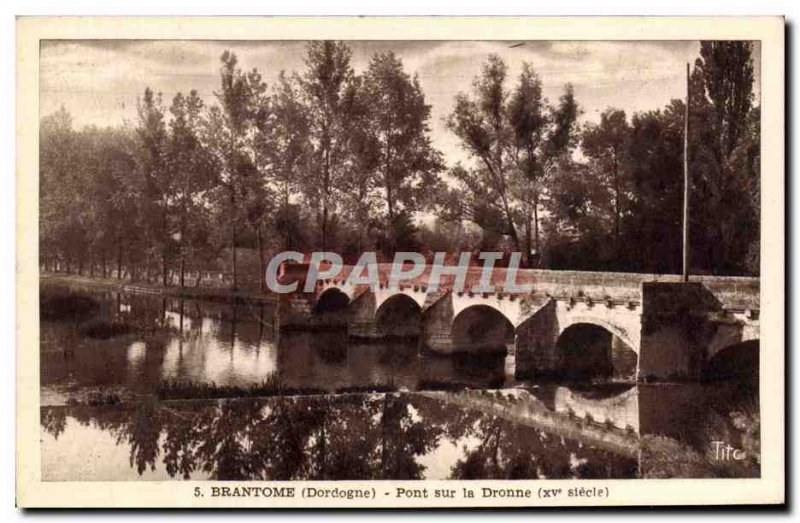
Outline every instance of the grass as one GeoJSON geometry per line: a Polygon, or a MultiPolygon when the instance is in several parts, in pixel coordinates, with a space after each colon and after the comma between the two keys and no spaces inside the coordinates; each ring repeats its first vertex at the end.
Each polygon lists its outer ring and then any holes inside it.
{"type": "Polygon", "coordinates": [[[99,406],[111,406],[120,404],[122,400],[118,394],[111,392],[91,392],[84,398],[86,399],[79,400],[75,398],[69,398],[67,401],[67,405],[74,406],[78,405],[99,406]]]}
{"type": "MultiPolygon", "coordinates": [[[[138,279],[133,281],[128,279],[120,280],[95,276],[60,273],[48,273],[44,281],[49,288],[62,287],[66,289],[74,287],[80,289],[99,287],[122,292],[124,287],[131,286],[136,289],[126,291],[136,293],[145,290],[159,295],[180,297],[220,303],[257,303],[272,302],[276,301],[276,295],[260,293],[257,286],[258,279],[255,277],[255,286],[250,282],[241,282],[237,290],[230,289],[228,281],[221,285],[208,285],[207,281],[199,287],[195,286],[194,278],[189,278],[184,288],[174,283],[165,287],[159,282],[138,279]]],[[[66,315],[56,313],[51,319],[67,319],[66,315]]]]}
{"type": "MultiPolygon", "coordinates": [[[[156,394],[160,400],[193,399],[213,399],[259,397],[307,395],[350,394],[355,393],[385,393],[398,392],[399,388],[393,381],[372,383],[361,385],[351,385],[338,387],[335,391],[331,391],[315,387],[291,387],[287,385],[274,375],[270,375],[260,383],[244,386],[228,386],[218,385],[213,382],[196,382],[187,380],[171,379],[162,381],[156,388],[156,394]]],[[[422,391],[445,391],[456,392],[471,389],[470,385],[463,383],[445,381],[425,380],[418,383],[417,390],[422,391]]]]}
{"type": "MultiPolygon", "coordinates": [[[[396,392],[400,389],[393,381],[385,382],[377,382],[361,385],[351,385],[338,387],[334,392],[316,387],[291,387],[287,385],[276,375],[272,374],[261,382],[247,386],[228,386],[218,385],[213,382],[199,382],[176,379],[168,379],[161,382],[156,389],[156,394],[160,400],[193,399],[214,399],[283,396],[340,394],[359,393],[385,393],[396,392]]],[[[468,384],[455,382],[426,380],[419,382],[417,390],[440,391],[462,391],[471,388],[468,384]]]]}
{"type": "Polygon", "coordinates": [[[364,385],[359,385],[339,387],[336,391],[337,394],[356,393],[382,393],[397,392],[398,388],[393,381],[386,383],[372,383],[364,385]]]}
{"type": "Polygon", "coordinates": [[[185,380],[170,379],[162,381],[156,388],[156,394],[160,400],[193,399],[212,399],[275,396],[318,395],[327,394],[326,390],[313,387],[288,387],[277,375],[271,374],[261,382],[247,386],[228,386],[218,385],[213,382],[196,382],[185,380]]]}
{"type": "Polygon", "coordinates": [[[640,468],[640,477],[644,479],[693,478],[716,478],[717,474],[713,466],[706,457],[690,447],[675,440],[664,436],[647,435],[642,438],[642,450],[640,468]]]}
{"type": "MultiPolygon", "coordinates": [[[[163,381],[157,386],[156,393],[159,399],[164,400],[187,399],[213,399],[251,397],[289,396],[304,395],[326,395],[332,393],[327,390],[314,387],[289,387],[275,375],[269,375],[266,379],[259,383],[246,386],[223,386],[210,382],[197,382],[173,379],[163,381]]],[[[398,387],[392,382],[386,383],[372,383],[364,385],[345,386],[335,389],[335,394],[360,393],[385,393],[398,391],[398,387]]]]}
{"type": "Polygon", "coordinates": [[[750,408],[745,404],[725,415],[712,415],[706,420],[703,438],[706,442],[702,451],[695,446],[665,436],[645,435],[641,441],[642,449],[641,474],[642,478],[745,478],[760,477],[760,416],[755,408],[750,408]],[[713,444],[714,440],[730,445],[745,452],[742,459],[733,459],[729,457],[717,456],[713,444]],[[726,416],[730,418],[731,424],[725,421],[726,416]]]}
{"type": "Polygon", "coordinates": [[[427,380],[423,380],[419,382],[417,389],[421,391],[425,390],[434,391],[449,391],[453,392],[462,391],[470,388],[469,385],[462,383],[445,381],[427,380]]]}

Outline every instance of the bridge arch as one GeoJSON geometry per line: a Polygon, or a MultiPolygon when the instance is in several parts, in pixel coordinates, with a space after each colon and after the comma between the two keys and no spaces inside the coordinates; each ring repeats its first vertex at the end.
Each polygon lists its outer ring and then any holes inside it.
{"type": "Polygon", "coordinates": [[[731,322],[718,325],[707,343],[707,359],[711,360],[720,352],[734,345],[748,341],[757,341],[758,336],[757,332],[753,332],[753,329],[747,329],[746,326],[738,322],[731,322]]]}
{"type": "Polygon", "coordinates": [[[507,297],[502,298],[497,294],[489,294],[457,293],[451,295],[454,319],[466,310],[476,306],[481,306],[490,308],[500,314],[515,328],[519,325],[521,313],[520,300],[512,300],[507,297]]]}
{"type": "Polygon", "coordinates": [[[515,343],[515,329],[513,324],[506,315],[497,309],[488,305],[480,304],[468,306],[455,315],[451,328],[451,338],[455,351],[476,352],[504,352],[509,345],[515,343]]]}
{"type": "Polygon", "coordinates": [[[618,338],[623,342],[632,350],[638,353],[640,348],[636,337],[629,334],[627,330],[611,322],[593,315],[582,314],[571,315],[559,321],[560,329],[559,335],[565,331],[570,327],[577,324],[588,324],[603,328],[618,338]]]}
{"type": "Polygon", "coordinates": [[[636,378],[638,363],[638,353],[622,336],[618,329],[596,320],[574,321],[561,331],[556,341],[556,355],[558,373],[570,379],[610,378],[632,380],[636,378]]]}
{"type": "Polygon", "coordinates": [[[703,367],[702,378],[709,381],[734,379],[743,380],[758,380],[760,359],[760,343],[758,339],[751,339],[730,344],[717,350],[708,360],[703,367]]]}
{"type": "Polygon", "coordinates": [[[386,301],[391,299],[399,295],[403,295],[414,301],[421,309],[424,307],[427,297],[427,291],[418,286],[402,286],[399,288],[393,289],[386,287],[382,287],[374,291],[376,310],[386,301]]]}
{"type": "Polygon", "coordinates": [[[420,335],[422,323],[422,308],[414,298],[406,294],[398,293],[387,298],[378,305],[375,314],[375,323],[378,334],[385,337],[412,337],[420,335]]]}
{"type": "Polygon", "coordinates": [[[318,295],[313,307],[313,313],[316,315],[335,313],[339,314],[345,312],[351,301],[350,296],[345,292],[337,287],[329,287],[318,295]]]}

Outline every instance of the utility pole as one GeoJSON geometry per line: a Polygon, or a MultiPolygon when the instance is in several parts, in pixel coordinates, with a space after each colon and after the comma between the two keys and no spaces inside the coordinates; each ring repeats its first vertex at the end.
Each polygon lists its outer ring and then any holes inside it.
{"type": "Polygon", "coordinates": [[[690,65],[687,61],[686,66],[686,77],[687,81],[686,98],[684,117],[684,135],[683,168],[684,180],[683,203],[683,238],[682,242],[683,258],[683,281],[688,283],[689,277],[689,266],[690,262],[689,245],[689,187],[688,150],[689,116],[690,84],[690,65]]]}

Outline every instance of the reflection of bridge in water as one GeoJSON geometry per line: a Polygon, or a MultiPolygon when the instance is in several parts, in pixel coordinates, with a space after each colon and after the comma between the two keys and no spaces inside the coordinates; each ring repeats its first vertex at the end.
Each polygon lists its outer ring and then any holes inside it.
{"type": "Polygon", "coordinates": [[[421,392],[422,395],[540,430],[550,435],[573,440],[622,455],[637,458],[645,436],[663,436],[704,451],[711,445],[709,428],[713,426],[714,412],[727,413],[729,409],[743,406],[743,400],[753,401],[755,390],[733,384],[714,386],[695,384],[639,384],[629,385],[616,384],[583,390],[554,385],[537,386],[532,389],[464,390],[457,392],[421,392]]]}
{"type": "MultiPolygon", "coordinates": [[[[617,427],[608,417],[601,423],[596,423],[589,412],[575,413],[572,402],[561,402],[554,408],[526,391],[515,389],[511,391],[461,391],[457,393],[439,392],[420,392],[425,396],[452,404],[458,407],[474,410],[521,425],[538,429],[552,436],[557,436],[586,443],[624,456],[637,458],[639,445],[639,433],[629,426],[617,427]]],[[[638,427],[638,405],[630,398],[636,398],[636,394],[627,394],[621,409],[615,409],[622,419],[632,416],[635,409],[638,427]]],[[[563,387],[558,387],[564,391],[570,390],[563,387]]]]}
{"type": "MultiPolygon", "coordinates": [[[[687,283],[674,275],[531,270],[518,270],[516,286],[532,285],[532,292],[509,292],[505,290],[506,269],[494,269],[490,286],[492,292],[453,291],[454,275],[443,275],[436,293],[427,288],[430,267],[420,276],[393,288],[388,285],[391,264],[381,264],[376,267],[380,283],[377,289],[346,283],[352,266],[345,266],[338,279],[319,281],[313,294],[296,293],[288,298],[289,312],[283,316],[283,323],[318,321],[346,324],[350,335],[362,338],[419,337],[422,347],[438,353],[504,351],[508,377],[553,375],[575,378],[602,377],[620,379],[674,379],[699,378],[705,370],[727,368],[718,361],[730,357],[757,362],[759,330],[759,283],[758,278],[697,276],[687,283]]],[[[305,264],[285,265],[282,281],[302,280],[308,268],[305,264]]],[[[471,289],[480,282],[482,267],[471,267],[463,289],[471,289]]],[[[737,362],[726,370],[741,370],[737,362]]]]}

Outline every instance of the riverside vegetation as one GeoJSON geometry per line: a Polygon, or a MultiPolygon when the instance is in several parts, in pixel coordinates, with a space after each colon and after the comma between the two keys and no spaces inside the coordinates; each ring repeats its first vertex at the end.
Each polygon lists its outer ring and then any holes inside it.
{"type": "MultiPolygon", "coordinates": [[[[258,70],[243,70],[236,55],[226,51],[220,58],[220,86],[210,104],[195,91],[175,93],[167,107],[161,94],[146,88],[138,101],[138,120],[117,126],[73,128],[71,116],[63,109],[40,119],[40,252],[42,269],[187,287],[205,285],[264,290],[265,265],[271,253],[285,250],[338,252],[351,264],[364,251],[376,251],[390,260],[395,251],[437,252],[512,251],[522,253],[524,267],[676,273],[681,269],[683,102],[675,99],[665,107],[629,114],[610,106],[595,123],[583,122],[580,103],[569,83],[553,104],[542,95],[542,79],[532,64],[524,64],[518,78],[509,78],[508,65],[497,55],[488,56],[469,89],[457,94],[444,123],[465,151],[466,160],[450,164],[430,141],[431,110],[417,76],[406,71],[401,57],[389,52],[374,55],[364,71],[354,71],[347,43],[322,41],[307,43],[304,71],[286,71],[269,87],[258,70]]],[[[691,74],[689,140],[692,270],[697,273],[758,274],[760,193],[760,110],[753,92],[753,46],[746,42],[702,42],[691,74]]]]}

